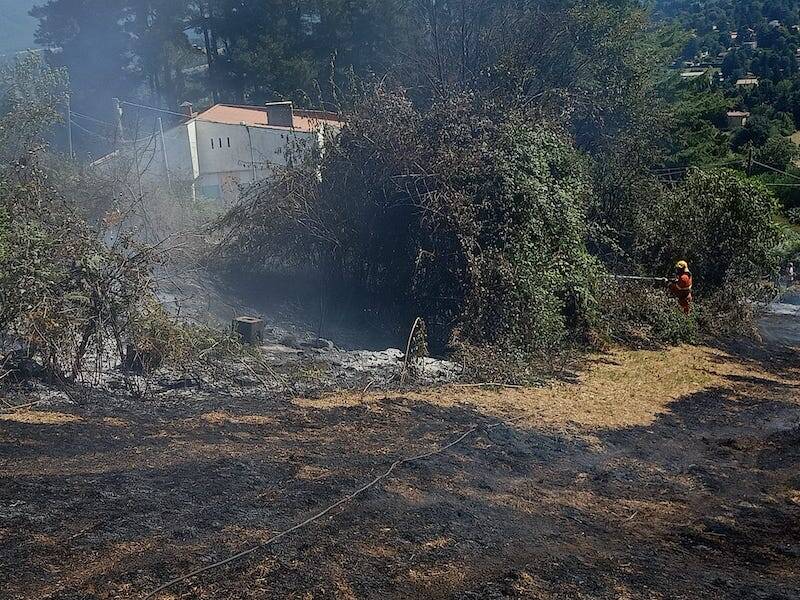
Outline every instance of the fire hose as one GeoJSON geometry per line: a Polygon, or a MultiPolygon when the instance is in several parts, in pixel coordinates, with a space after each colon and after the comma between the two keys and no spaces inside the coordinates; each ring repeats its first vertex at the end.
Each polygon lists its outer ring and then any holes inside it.
{"type": "Polygon", "coordinates": [[[669,283],[670,279],[662,277],[638,276],[613,275],[614,279],[625,281],[638,281],[658,283],[669,283]]]}
{"type": "Polygon", "coordinates": [[[242,559],[259,551],[297,530],[301,529],[329,514],[337,508],[352,501],[382,481],[388,478],[400,467],[425,460],[444,453],[448,450],[460,444],[466,439],[479,431],[489,431],[521,421],[527,416],[523,415],[509,420],[499,421],[489,425],[481,424],[475,424],[454,440],[427,452],[413,456],[399,459],[392,463],[387,470],[345,497],[303,521],[275,535],[264,542],[242,551],[228,558],[207,566],[198,568],[184,575],[177,577],[155,589],[142,599],[149,600],[166,590],[185,580],[242,559]]]}

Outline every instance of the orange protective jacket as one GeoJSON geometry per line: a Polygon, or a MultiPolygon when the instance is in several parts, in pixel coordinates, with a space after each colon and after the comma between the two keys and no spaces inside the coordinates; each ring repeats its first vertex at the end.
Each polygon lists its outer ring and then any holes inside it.
{"type": "Polygon", "coordinates": [[[690,296],[693,288],[693,280],[691,272],[685,272],[678,277],[677,281],[673,283],[672,288],[674,294],[680,299],[682,299],[690,296]]]}
{"type": "Polygon", "coordinates": [[[688,315],[691,311],[692,295],[692,288],[693,282],[691,273],[687,271],[679,275],[676,281],[673,282],[670,286],[670,291],[676,298],[684,313],[688,315]]]}

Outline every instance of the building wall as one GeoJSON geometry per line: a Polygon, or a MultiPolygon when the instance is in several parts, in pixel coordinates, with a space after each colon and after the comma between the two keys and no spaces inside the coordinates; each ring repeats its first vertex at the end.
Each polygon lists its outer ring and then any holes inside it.
{"type": "MultiPolygon", "coordinates": [[[[173,179],[185,181],[192,181],[196,178],[197,172],[195,165],[195,160],[192,151],[193,141],[190,134],[193,124],[183,125],[164,132],[164,140],[170,174],[173,179]]],[[[156,158],[163,166],[163,152],[159,142],[159,154],[156,158]]]]}
{"type": "Polygon", "coordinates": [[[305,133],[292,130],[216,123],[194,120],[164,132],[165,159],[161,139],[158,135],[126,148],[125,153],[134,158],[146,181],[159,182],[165,181],[168,165],[171,182],[194,183],[194,192],[200,196],[230,204],[238,199],[241,187],[270,177],[276,169],[285,166],[287,161],[287,150],[298,145],[321,143],[320,132],[305,133]]]}
{"type": "Polygon", "coordinates": [[[201,121],[195,121],[196,129],[197,154],[199,168],[198,191],[204,196],[221,199],[228,203],[238,199],[239,187],[267,178],[278,168],[286,165],[287,149],[295,144],[316,143],[319,134],[292,131],[287,129],[281,129],[224,124],[201,121]]]}
{"type": "Polygon", "coordinates": [[[160,184],[166,179],[167,165],[172,181],[177,182],[191,183],[196,179],[197,175],[194,158],[192,154],[192,141],[190,135],[190,126],[183,125],[164,132],[163,146],[160,135],[157,131],[152,137],[140,139],[136,142],[128,142],[121,151],[125,159],[132,162],[131,170],[140,172],[144,181],[160,184]],[[165,159],[164,146],[166,146],[166,161],[165,159]]]}

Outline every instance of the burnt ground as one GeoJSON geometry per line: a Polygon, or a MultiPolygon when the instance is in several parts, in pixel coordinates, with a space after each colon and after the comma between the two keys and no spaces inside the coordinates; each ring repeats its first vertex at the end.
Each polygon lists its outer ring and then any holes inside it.
{"type": "Polygon", "coordinates": [[[451,387],[411,393],[337,394],[318,399],[265,396],[255,387],[245,394],[135,401],[101,395],[51,403],[0,416],[0,598],[61,600],[139,598],[170,578],[255,545],[352,492],[399,457],[435,448],[474,425],[521,418],[490,430],[482,429],[457,446],[426,461],[405,466],[357,500],[246,559],[183,582],[159,598],[207,599],[582,598],[800,598],[800,365],[795,351],[736,343],[716,348],[678,348],[670,351],[617,353],[596,358],[577,379],[534,390],[495,390],[451,387]]]}

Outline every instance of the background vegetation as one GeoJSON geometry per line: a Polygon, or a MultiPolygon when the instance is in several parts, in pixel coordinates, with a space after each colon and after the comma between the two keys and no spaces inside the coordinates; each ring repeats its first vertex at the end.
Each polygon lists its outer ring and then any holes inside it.
{"type": "MultiPolygon", "coordinates": [[[[61,364],[78,361],[106,327],[119,347],[125,337],[116,330],[147,331],[136,315],[153,315],[153,304],[127,295],[131,285],[145,290],[152,257],[123,235],[110,243],[103,226],[117,222],[120,187],[97,188],[93,171],[55,160],[46,150],[47,129],[57,124],[68,85],[74,110],[99,126],[114,121],[113,96],[178,110],[181,101],[255,103],[284,98],[343,112],[348,124],[329,139],[324,153],[297,147],[290,167],[275,180],[244,191],[241,204],[219,221],[220,265],[226,269],[302,271],[319,277],[327,293],[348,304],[389,312],[403,325],[423,316],[435,350],[448,346],[480,356],[497,351],[506,356],[552,357],[567,348],[620,340],[639,344],[688,340],[741,312],[774,278],[781,263],[799,247],[790,222],[796,218],[797,150],[791,139],[798,120],[797,4],[658,2],[653,10],[628,0],[385,0],[48,0],[35,8],[38,43],[50,47],[45,64],[25,59],[12,64],[4,86],[2,182],[0,253],[5,312],[1,324],[35,340],[42,327],[34,307],[44,303],[52,328],[69,322],[70,331],[39,338],[78,340],[69,357],[50,360],[61,364]],[[659,288],[619,282],[613,274],[667,275],[678,258],[689,259],[695,270],[699,309],[687,320],[659,288]],[[726,113],[735,108],[752,113],[745,127],[730,127],[726,113]],[[758,87],[736,86],[736,80],[749,72],[760,78],[758,87]],[[704,76],[681,78],[686,68],[704,76]]],[[[110,133],[97,130],[93,139],[78,139],[82,153],[100,152],[110,133]]]]}

